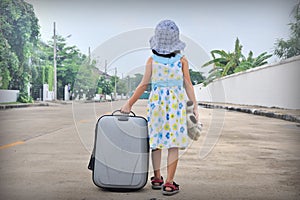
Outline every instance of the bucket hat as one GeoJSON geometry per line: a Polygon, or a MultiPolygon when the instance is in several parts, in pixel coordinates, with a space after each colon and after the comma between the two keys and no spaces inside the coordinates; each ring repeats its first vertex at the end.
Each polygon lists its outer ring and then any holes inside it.
{"type": "Polygon", "coordinates": [[[174,21],[168,20],[163,20],[156,26],[155,31],[155,35],[150,38],[150,48],[154,50],[160,54],[169,54],[176,51],[185,49],[186,44],[179,39],[179,30],[177,26],[174,21]]]}

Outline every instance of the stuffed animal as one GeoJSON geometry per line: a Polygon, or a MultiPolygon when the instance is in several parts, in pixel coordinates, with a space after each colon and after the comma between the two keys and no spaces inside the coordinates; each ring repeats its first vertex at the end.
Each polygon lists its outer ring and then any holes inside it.
{"type": "Polygon", "coordinates": [[[193,112],[193,110],[194,106],[193,101],[187,101],[186,113],[187,117],[187,123],[188,135],[191,139],[196,141],[200,137],[202,128],[202,124],[197,122],[197,121],[193,112]]]}

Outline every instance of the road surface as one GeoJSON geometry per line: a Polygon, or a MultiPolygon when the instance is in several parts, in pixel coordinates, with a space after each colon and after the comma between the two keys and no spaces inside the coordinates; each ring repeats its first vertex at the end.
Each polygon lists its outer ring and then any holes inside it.
{"type": "MultiPolygon", "coordinates": [[[[46,107],[35,107],[0,110],[0,178],[1,182],[0,191],[1,199],[131,199],[196,199],[300,199],[300,130],[299,123],[229,111],[200,108],[200,118],[204,126],[202,135],[199,141],[191,143],[188,149],[180,152],[180,159],[175,179],[180,184],[181,192],[173,197],[164,197],[160,191],[151,190],[150,181],[142,190],[135,192],[108,192],[96,187],[92,182],[91,173],[87,168],[94,137],[94,128],[98,117],[120,108],[124,102],[119,101],[110,103],[71,103],[64,105],[58,104],[46,107]]],[[[137,115],[145,116],[146,100],[141,100],[132,108],[137,115]]],[[[162,164],[164,177],[166,175],[165,160],[162,164]]],[[[148,177],[152,176],[152,170],[150,165],[148,177]]]]}

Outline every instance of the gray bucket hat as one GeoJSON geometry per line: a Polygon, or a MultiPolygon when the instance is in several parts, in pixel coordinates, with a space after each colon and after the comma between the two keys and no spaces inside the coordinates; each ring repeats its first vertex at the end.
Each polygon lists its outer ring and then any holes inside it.
{"type": "Polygon", "coordinates": [[[176,51],[184,49],[186,45],[184,42],[180,41],[179,36],[179,30],[175,23],[176,22],[174,22],[170,20],[162,20],[156,27],[155,31],[155,35],[151,37],[150,41],[150,48],[154,50],[160,54],[169,54],[176,51]]]}

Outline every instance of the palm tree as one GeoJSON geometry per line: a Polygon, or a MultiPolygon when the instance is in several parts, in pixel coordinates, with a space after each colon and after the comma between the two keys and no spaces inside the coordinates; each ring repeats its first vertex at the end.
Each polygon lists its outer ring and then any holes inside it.
{"type": "Polygon", "coordinates": [[[235,73],[247,70],[251,68],[253,68],[267,64],[267,62],[266,60],[272,56],[271,54],[267,54],[267,52],[265,52],[261,53],[258,57],[254,58],[253,57],[253,53],[251,50],[248,55],[247,59],[243,59],[240,64],[234,71],[234,73],[235,73]]]}
{"type": "Polygon", "coordinates": [[[201,67],[205,67],[214,64],[214,68],[211,70],[209,72],[208,80],[209,82],[217,78],[221,77],[235,73],[235,69],[240,65],[240,63],[244,57],[242,54],[242,44],[241,46],[238,37],[235,42],[235,48],[234,52],[230,53],[230,52],[227,53],[223,50],[215,50],[211,51],[211,56],[212,54],[213,59],[202,65],[204,66],[201,67]]]}
{"type": "Polygon", "coordinates": [[[279,58],[283,58],[284,59],[299,55],[300,55],[300,0],[294,7],[292,13],[291,13],[293,16],[295,21],[289,24],[291,33],[290,38],[287,40],[282,39],[277,39],[275,43],[275,47],[274,54],[278,56],[279,58]]]}
{"type": "Polygon", "coordinates": [[[235,73],[259,66],[266,64],[267,62],[266,60],[272,56],[266,52],[262,53],[258,57],[254,58],[252,53],[254,52],[250,51],[247,58],[242,54],[242,46],[240,43],[239,39],[237,38],[235,42],[235,48],[233,53],[229,52],[227,53],[223,50],[212,50],[211,53],[213,59],[202,65],[204,66],[201,67],[205,67],[214,64],[214,68],[209,71],[209,75],[205,82],[207,84],[215,79],[235,73]]]}

